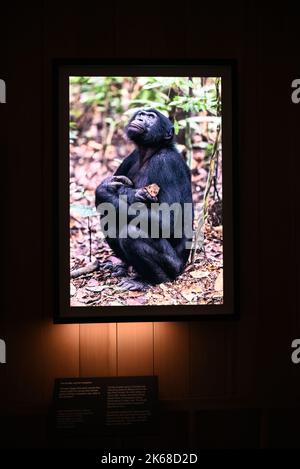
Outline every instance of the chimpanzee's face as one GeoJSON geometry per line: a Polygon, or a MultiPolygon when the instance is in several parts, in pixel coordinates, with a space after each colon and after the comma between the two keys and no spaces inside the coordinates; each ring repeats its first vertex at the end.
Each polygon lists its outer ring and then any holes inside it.
{"type": "Polygon", "coordinates": [[[154,126],[157,124],[158,118],[157,114],[155,112],[151,111],[141,110],[142,111],[138,111],[130,122],[127,128],[130,133],[130,138],[134,137],[134,135],[139,135],[144,133],[148,131],[154,126]]]}
{"type": "Polygon", "coordinates": [[[126,129],[127,136],[138,145],[145,146],[145,147],[156,146],[167,143],[172,141],[173,137],[173,126],[169,119],[155,109],[150,109],[144,110],[142,109],[136,113],[130,121],[126,129]]]}

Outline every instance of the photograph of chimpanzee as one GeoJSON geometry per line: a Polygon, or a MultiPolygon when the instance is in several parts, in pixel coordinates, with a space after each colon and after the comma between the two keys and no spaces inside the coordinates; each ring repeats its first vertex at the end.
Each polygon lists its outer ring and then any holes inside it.
{"type": "Polygon", "coordinates": [[[70,138],[70,306],[79,306],[203,305],[223,304],[223,235],[222,212],[222,81],[220,77],[171,77],[70,76],[69,80],[70,138]]]}

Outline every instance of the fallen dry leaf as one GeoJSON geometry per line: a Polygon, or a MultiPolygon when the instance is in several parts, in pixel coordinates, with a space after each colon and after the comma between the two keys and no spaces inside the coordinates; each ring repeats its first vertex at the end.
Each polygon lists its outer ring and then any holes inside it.
{"type": "Polygon", "coordinates": [[[107,288],[109,288],[109,286],[107,285],[100,285],[96,286],[86,287],[86,290],[96,293],[98,293],[107,288]]]}
{"type": "Polygon", "coordinates": [[[77,291],[77,300],[82,303],[86,303],[87,297],[87,293],[83,290],[81,289],[77,291]]]}
{"type": "Polygon", "coordinates": [[[99,283],[98,282],[96,279],[93,278],[91,279],[87,282],[87,286],[90,287],[94,287],[98,286],[99,283]]]}
{"type": "Polygon", "coordinates": [[[206,271],[197,270],[195,271],[194,271],[190,273],[191,277],[198,279],[208,277],[209,273],[210,272],[206,271]]]}
{"type": "Polygon", "coordinates": [[[109,306],[123,306],[123,303],[122,303],[118,301],[113,301],[109,303],[109,306]]]}
{"type": "Polygon", "coordinates": [[[185,291],[181,292],[181,294],[188,302],[192,302],[193,301],[195,297],[195,293],[187,292],[183,292],[185,291]]]}
{"type": "Polygon", "coordinates": [[[148,300],[144,297],[141,296],[137,298],[127,298],[126,303],[127,305],[134,306],[145,304],[147,301],[148,300]]]}
{"type": "Polygon", "coordinates": [[[71,298],[70,305],[73,306],[77,306],[84,307],[84,303],[80,302],[75,296],[75,298],[71,298]]]}
{"type": "Polygon", "coordinates": [[[223,290],[223,269],[220,269],[220,271],[216,279],[214,289],[215,287],[215,291],[219,291],[222,292],[223,290]]]}
{"type": "Polygon", "coordinates": [[[128,293],[128,297],[135,298],[135,297],[139,297],[143,295],[143,292],[135,291],[129,291],[128,293]]]}
{"type": "Polygon", "coordinates": [[[202,287],[199,285],[194,285],[190,287],[190,290],[191,292],[200,293],[203,291],[202,287]]]}

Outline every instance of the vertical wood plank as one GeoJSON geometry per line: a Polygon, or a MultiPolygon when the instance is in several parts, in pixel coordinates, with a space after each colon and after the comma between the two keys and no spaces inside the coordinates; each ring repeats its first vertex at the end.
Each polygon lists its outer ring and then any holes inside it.
{"type": "Polygon", "coordinates": [[[79,324],[65,325],[53,325],[49,320],[45,324],[43,334],[43,344],[41,350],[44,362],[43,365],[43,390],[45,398],[48,403],[51,398],[53,391],[54,382],[55,378],[68,377],[79,377],[79,324]]]}
{"type": "Polygon", "coordinates": [[[255,393],[257,382],[257,349],[260,278],[258,257],[260,240],[259,229],[259,206],[260,202],[259,179],[260,154],[258,150],[259,142],[259,120],[256,116],[261,115],[259,108],[258,72],[259,68],[257,52],[259,48],[257,30],[257,6],[249,2],[244,7],[240,22],[243,33],[240,37],[241,50],[239,56],[239,68],[238,73],[240,77],[238,89],[238,103],[244,103],[244,107],[237,104],[240,118],[238,123],[239,141],[239,147],[243,154],[241,158],[237,155],[239,171],[239,186],[238,195],[239,213],[238,246],[239,252],[237,256],[243,259],[239,264],[237,292],[240,299],[240,310],[241,318],[237,323],[232,325],[236,341],[236,346],[232,359],[234,363],[234,370],[235,390],[240,397],[245,397],[255,393]]]}
{"type": "Polygon", "coordinates": [[[189,323],[163,322],[165,323],[155,323],[154,328],[154,373],[159,376],[159,391],[161,399],[168,399],[183,398],[188,395],[189,383],[189,323]]]}
{"type": "Polygon", "coordinates": [[[80,356],[79,360],[80,366],[80,376],[88,376],[92,377],[99,376],[110,376],[116,374],[116,323],[109,323],[107,324],[84,324],[80,325],[80,356]]]}
{"type": "MultiPolygon", "coordinates": [[[[177,10],[171,8],[167,2],[162,2],[155,0],[147,11],[147,15],[143,15],[142,21],[136,21],[136,17],[128,7],[127,2],[119,2],[116,6],[116,21],[115,25],[116,49],[116,56],[124,58],[132,57],[145,58],[145,62],[149,59],[156,59],[160,57],[170,59],[175,56],[177,58],[181,57],[184,49],[184,39],[185,32],[183,27],[180,32],[180,38],[174,46],[174,24],[177,20],[177,10]],[[149,30],[153,30],[153,25],[155,25],[155,35],[150,35],[144,33],[149,30]],[[156,13],[159,9],[159,14],[156,13]]],[[[185,21],[185,5],[182,5],[180,13],[181,17],[181,21],[185,21]]]]}
{"type": "Polygon", "coordinates": [[[152,375],[154,370],[153,367],[153,323],[119,323],[117,326],[117,365],[118,375],[152,375]]]}
{"type": "Polygon", "coordinates": [[[190,384],[191,388],[190,392],[193,397],[205,397],[220,396],[224,397],[227,393],[228,387],[228,380],[230,380],[230,373],[229,369],[231,360],[227,346],[230,339],[228,335],[228,324],[211,323],[199,323],[195,324],[191,327],[190,364],[190,384]]]}
{"type": "Polygon", "coordinates": [[[59,39],[53,32],[54,17],[51,13],[52,7],[43,3],[43,16],[41,45],[43,49],[42,57],[43,87],[43,92],[40,99],[43,116],[43,144],[42,151],[43,157],[40,161],[43,185],[43,256],[43,278],[44,282],[43,289],[44,302],[43,313],[44,318],[43,341],[43,353],[45,358],[43,386],[43,391],[48,401],[52,398],[54,379],[61,377],[79,377],[79,324],[65,325],[52,325],[52,318],[57,306],[54,295],[54,287],[53,274],[55,267],[54,259],[57,255],[54,245],[53,238],[54,227],[53,227],[54,199],[55,182],[58,175],[54,173],[53,158],[57,156],[54,152],[55,144],[53,137],[54,133],[53,103],[56,98],[53,94],[53,57],[57,57],[54,50],[59,39]]]}

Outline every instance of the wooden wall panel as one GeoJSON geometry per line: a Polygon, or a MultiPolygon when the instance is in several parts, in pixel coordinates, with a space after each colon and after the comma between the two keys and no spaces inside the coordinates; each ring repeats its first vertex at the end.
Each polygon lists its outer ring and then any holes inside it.
{"type": "Polygon", "coordinates": [[[276,5],[270,17],[268,8],[263,8],[258,19],[258,36],[260,46],[258,52],[260,72],[258,79],[260,112],[259,129],[259,146],[260,192],[264,195],[259,206],[260,230],[260,254],[261,268],[260,283],[261,287],[260,308],[260,326],[258,331],[261,368],[259,379],[261,396],[266,406],[282,405],[291,399],[293,390],[292,381],[292,369],[290,357],[290,344],[293,333],[293,313],[295,309],[295,293],[300,287],[296,285],[297,267],[294,260],[296,243],[295,234],[295,220],[297,216],[294,211],[295,184],[299,186],[299,181],[293,180],[292,173],[295,155],[291,151],[289,134],[293,132],[288,126],[289,115],[293,106],[290,96],[292,79],[295,69],[286,51],[290,49],[290,27],[280,7],[276,5]],[[275,136],[281,135],[283,127],[287,136],[286,145],[281,146],[275,136]],[[265,206],[265,202],[268,198],[267,194],[273,194],[271,203],[265,206]],[[274,190],[274,181],[283,189],[274,190]],[[271,81],[268,77],[274,77],[271,81]]]}
{"type": "MultiPolygon", "coordinates": [[[[147,58],[151,60],[159,58],[168,58],[166,59],[185,57],[185,33],[184,28],[179,27],[177,33],[178,11],[176,8],[170,8],[169,2],[162,2],[159,0],[152,0],[151,7],[147,9],[147,13],[143,15],[142,20],[138,20],[136,15],[128,6],[125,2],[119,2],[113,13],[114,29],[114,42],[115,48],[114,53],[117,58],[137,58],[142,59],[147,58]],[[178,33],[180,34],[180,40],[173,41],[178,33]]],[[[180,13],[181,21],[185,22],[186,18],[186,9],[187,1],[180,6],[180,13]]]]}
{"type": "Polygon", "coordinates": [[[259,69],[258,64],[257,10],[253,3],[249,2],[242,7],[240,39],[240,53],[238,57],[238,66],[237,75],[238,83],[237,104],[239,117],[237,122],[238,140],[238,152],[236,156],[236,163],[239,169],[238,174],[239,178],[238,193],[235,198],[238,203],[238,265],[239,269],[237,291],[239,298],[239,310],[240,318],[234,325],[233,332],[235,337],[234,364],[234,387],[237,396],[245,398],[254,395],[257,390],[257,365],[259,358],[257,350],[257,330],[259,310],[260,267],[259,260],[259,225],[258,210],[261,195],[259,189],[260,154],[258,150],[259,128],[259,116],[258,77],[259,69]]]}
{"type": "Polygon", "coordinates": [[[114,11],[115,7],[114,4],[102,3],[98,3],[99,9],[92,7],[83,11],[83,9],[72,8],[66,3],[60,3],[59,10],[54,3],[44,2],[43,8],[44,10],[44,31],[43,42],[45,46],[45,53],[51,61],[54,58],[64,58],[68,59],[77,58],[98,58],[100,64],[102,58],[113,58],[115,54],[115,30],[114,11]]]}
{"type": "Polygon", "coordinates": [[[188,323],[163,322],[165,323],[154,323],[154,374],[159,376],[159,390],[161,399],[178,399],[186,397],[189,391],[189,337],[190,331],[188,323]]]}
{"type": "Polygon", "coordinates": [[[42,333],[41,355],[43,358],[42,370],[43,368],[43,392],[47,403],[50,400],[52,395],[54,382],[55,378],[66,377],[79,377],[79,324],[65,325],[53,325],[50,321],[46,323],[42,333]]]}
{"type": "Polygon", "coordinates": [[[29,413],[48,408],[51,399],[55,376],[78,376],[78,326],[53,326],[52,321],[53,307],[48,315],[47,305],[53,302],[53,291],[51,283],[51,254],[45,248],[44,213],[51,219],[51,211],[47,211],[44,205],[44,176],[43,165],[48,156],[44,151],[44,79],[43,23],[42,7],[38,6],[33,10],[27,6],[20,6],[18,12],[10,12],[11,16],[6,23],[14,26],[7,31],[6,39],[9,45],[8,61],[10,72],[7,77],[8,97],[7,103],[2,109],[6,111],[8,149],[12,150],[5,159],[7,166],[5,173],[12,175],[7,179],[10,205],[7,222],[7,239],[4,245],[9,258],[5,275],[7,279],[7,292],[12,289],[5,307],[1,315],[5,322],[5,338],[7,342],[8,354],[5,380],[0,384],[5,393],[5,398],[0,404],[4,405],[5,412],[22,413],[29,413]],[[49,286],[46,293],[44,287],[44,273],[48,271],[49,286]],[[32,20],[33,12],[37,20],[32,20]]]}
{"type": "Polygon", "coordinates": [[[117,369],[118,375],[152,375],[154,370],[153,359],[153,323],[119,323],[117,326],[117,369]]]}
{"type": "Polygon", "coordinates": [[[117,352],[116,345],[116,323],[107,324],[84,324],[80,325],[80,353],[79,362],[80,376],[90,377],[101,376],[108,376],[115,375],[117,370],[116,363],[116,356],[117,352]]]}
{"type": "MultiPolygon", "coordinates": [[[[178,42],[184,41],[185,45],[185,57],[199,59],[211,58],[223,59],[230,59],[239,58],[243,52],[242,48],[243,44],[242,39],[244,33],[243,26],[244,28],[243,19],[245,7],[243,2],[236,4],[234,8],[228,8],[228,4],[225,2],[220,3],[216,9],[212,9],[210,3],[187,1],[182,6],[184,10],[182,17],[186,22],[184,33],[178,42]]],[[[175,47],[171,43],[170,48],[175,47]]]]}
{"type": "Polygon", "coordinates": [[[191,328],[190,361],[190,392],[192,396],[203,397],[225,397],[228,393],[232,392],[232,368],[233,359],[231,335],[231,324],[225,323],[209,322],[211,323],[194,323],[191,328]]]}

